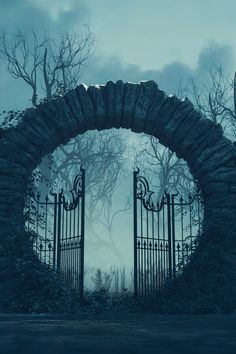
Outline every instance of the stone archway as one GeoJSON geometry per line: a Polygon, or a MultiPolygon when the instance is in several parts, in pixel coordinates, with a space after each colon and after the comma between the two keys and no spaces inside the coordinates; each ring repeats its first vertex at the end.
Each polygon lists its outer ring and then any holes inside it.
{"type": "Polygon", "coordinates": [[[81,85],[64,96],[41,104],[36,108],[32,108],[25,111],[17,126],[1,132],[0,149],[0,233],[2,238],[10,230],[23,229],[23,192],[31,173],[41,161],[42,157],[56,149],[59,145],[64,144],[77,135],[93,129],[125,128],[130,129],[134,132],[143,132],[157,137],[161,143],[176,152],[177,156],[186,160],[193,176],[197,180],[204,197],[205,216],[204,221],[204,236],[199,246],[200,250],[199,254],[191,263],[189,268],[177,283],[175,290],[169,289],[170,299],[176,298],[176,289],[179,288],[179,296],[191,299],[195,296],[200,306],[201,302],[214,296],[214,301],[219,308],[226,309],[228,305],[223,302],[226,295],[232,309],[236,291],[235,267],[236,261],[236,157],[236,150],[232,142],[224,137],[221,127],[208,120],[195,110],[191,102],[187,99],[181,100],[174,96],[168,96],[160,90],[155,82],[149,81],[136,84],[110,81],[104,86],[89,86],[81,85]],[[179,284],[185,282],[190,289],[183,294],[182,288],[179,284]]]}

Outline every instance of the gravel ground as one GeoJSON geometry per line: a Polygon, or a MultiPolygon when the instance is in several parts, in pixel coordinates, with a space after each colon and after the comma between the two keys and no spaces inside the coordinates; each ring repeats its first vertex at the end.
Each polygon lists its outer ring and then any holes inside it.
{"type": "Polygon", "coordinates": [[[75,316],[24,315],[8,315],[0,314],[0,354],[7,354],[96,354],[163,354],[184,353],[189,354],[202,353],[213,354],[236,353],[236,315],[177,316],[163,316],[151,314],[129,314],[117,316],[105,315],[95,316],[83,314],[75,316]]]}

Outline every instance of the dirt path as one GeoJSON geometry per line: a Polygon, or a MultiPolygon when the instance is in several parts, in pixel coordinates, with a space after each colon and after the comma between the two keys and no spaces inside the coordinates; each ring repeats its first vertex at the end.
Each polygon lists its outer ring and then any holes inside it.
{"type": "Polygon", "coordinates": [[[146,314],[124,315],[116,319],[109,316],[95,316],[81,315],[80,319],[71,317],[39,315],[0,315],[0,354],[6,354],[99,354],[163,354],[185,353],[189,354],[202,353],[213,354],[236,353],[236,315],[188,316],[162,316],[146,314]]]}

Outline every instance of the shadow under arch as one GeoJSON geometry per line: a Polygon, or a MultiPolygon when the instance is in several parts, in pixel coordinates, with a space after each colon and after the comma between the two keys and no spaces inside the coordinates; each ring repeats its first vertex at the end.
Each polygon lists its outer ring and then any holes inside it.
{"type": "MultiPolygon", "coordinates": [[[[80,85],[63,96],[41,104],[35,108],[26,109],[16,126],[1,131],[0,148],[0,231],[1,239],[10,231],[23,230],[24,226],[23,218],[24,192],[32,171],[38,166],[44,156],[52,152],[61,144],[65,144],[72,138],[89,130],[97,129],[101,130],[113,128],[125,128],[137,133],[143,132],[158,138],[161,143],[169,148],[186,161],[194,178],[198,183],[204,199],[204,236],[200,242],[198,255],[193,260],[175,287],[169,290],[170,301],[176,301],[176,296],[188,298],[189,301],[200,305],[202,300],[211,298],[217,308],[227,309],[235,306],[236,284],[235,268],[236,262],[236,151],[234,144],[224,136],[221,126],[214,123],[201,115],[187,98],[182,100],[174,96],[167,96],[153,80],[139,83],[125,83],[121,81],[114,82],[110,81],[103,85],[90,86],[80,85]],[[190,289],[183,294],[183,289],[190,289]]],[[[198,309],[198,305],[192,307],[198,309]]]]}

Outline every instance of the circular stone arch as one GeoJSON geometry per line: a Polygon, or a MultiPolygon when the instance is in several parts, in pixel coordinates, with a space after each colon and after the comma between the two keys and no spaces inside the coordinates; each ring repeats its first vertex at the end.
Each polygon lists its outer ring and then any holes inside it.
{"type": "Polygon", "coordinates": [[[103,85],[88,86],[80,85],[63,96],[41,104],[35,108],[26,109],[17,125],[1,132],[0,149],[0,242],[8,232],[23,230],[24,226],[23,216],[24,192],[32,171],[38,166],[44,156],[52,152],[61,144],[65,144],[72,138],[89,130],[101,130],[113,128],[125,128],[137,133],[145,133],[153,136],[187,162],[188,166],[202,193],[204,202],[204,213],[203,234],[200,240],[199,249],[182,275],[166,290],[169,301],[177,304],[176,312],[185,307],[191,312],[202,311],[206,307],[212,306],[213,310],[227,310],[235,307],[236,289],[236,194],[236,150],[232,142],[224,137],[221,126],[207,119],[194,109],[193,104],[186,98],[182,100],[173,95],[167,96],[153,80],[136,84],[110,81],[103,85]]]}

